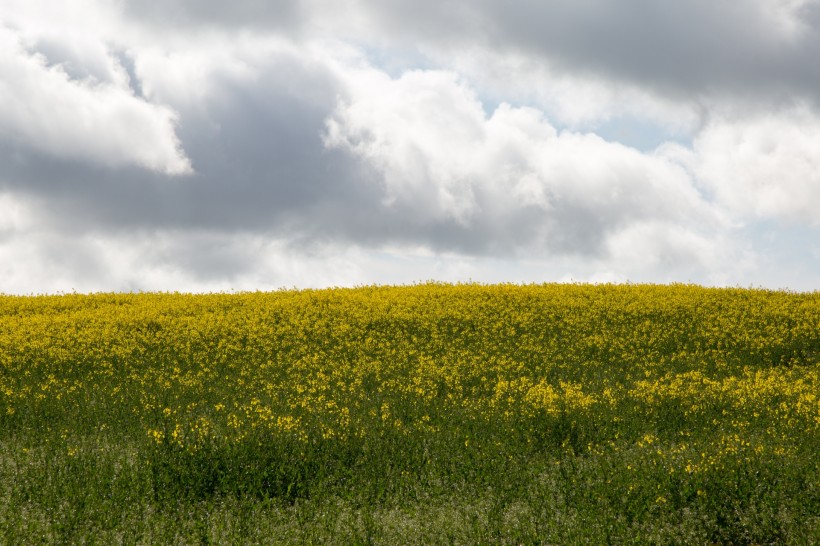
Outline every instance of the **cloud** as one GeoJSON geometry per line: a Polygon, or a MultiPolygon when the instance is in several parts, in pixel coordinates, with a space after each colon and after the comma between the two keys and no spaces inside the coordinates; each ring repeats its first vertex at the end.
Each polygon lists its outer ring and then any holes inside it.
{"type": "Polygon", "coordinates": [[[469,80],[486,102],[508,102],[536,107],[543,110],[555,124],[578,130],[595,131],[603,124],[614,119],[633,119],[658,125],[669,136],[688,134],[698,129],[701,121],[701,106],[694,100],[674,100],[632,83],[608,79],[595,74],[568,71],[542,57],[475,47],[453,52],[431,53],[437,65],[447,67],[469,80]]]}
{"type": "Polygon", "coordinates": [[[123,4],[125,18],[138,20],[153,27],[169,27],[177,31],[182,28],[199,27],[232,28],[258,28],[283,31],[300,27],[304,20],[305,3],[297,0],[234,0],[229,3],[218,0],[126,0],[123,4]]]}
{"type": "Polygon", "coordinates": [[[703,96],[735,94],[782,99],[793,91],[819,100],[820,69],[813,59],[820,43],[820,3],[815,0],[687,0],[633,0],[623,3],[595,0],[580,2],[545,2],[527,1],[508,4],[488,0],[447,2],[394,0],[376,2],[363,0],[357,5],[369,16],[358,25],[358,31],[390,42],[421,43],[426,50],[439,51],[444,57],[453,51],[482,49],[546,60],[559,71],[640,85],[658,94],[684,101],[693,94],[703,96]]]}
{"type": "MultiPolygon", "coordinates": [[[[284,287],[318,287],[394,283],[408,284],[430,279],[453,282],[541,282],[549,280],[604,282],[664,282],[693,280],[721,284],[745,282],[760,278],[749,274],[754,271],[741,262],[717,274],[697,259],[682,267],[679,258],[654,264],[655,252],[701,251],[705,242],[696,240],[667,247],[668,240],[679,236],[692,237],[687,231],[655,233],[655,228],[668,229],[666,225],[635,227],[646,230],[636,238],[644,246],[633,247],[628,239],[632,234],[625,232],[611,243],[621,246],[615,256],[594,260],[574,257],[526,258],[514,261],[497,257],[433,252],[422,247],[387,246],[374,253],[372,248],[355,245],[327,244],[295,249],[288,237],[277,237],[250,232],[230,233],[196,230],[143,230],[124,233],[62,233],[51,230],[27,230],[10,239],[0,238],[0,293],[124,291],[193,291],[272,290],[284,287]]],[[[719,245],[706,243],[705,247],[718,249],[719,245]]]]}
{"type": "MultiPolygon", "coordinates": [[[[698,195],[684,169],[676,162],[605,141],[591,134],[557,130],[537,109],[502,104],[488,115],[469,83],[450,71],[410,71],[397,79],[348,56],[337,57],[319,48],[310,59],[286,48],[260,55],[257,49],[224,50],[222,57],[201,53],[135,56],[135,70],[150,99],[172,102],[185,121],[177,131],[198,172],[168,185],[161,175],[124,167],[112,173],[57,157],[8,162],[11,189],[34,196],[41,220],[39,235],[28,244],[42,250],[35,260],[64,289],[82,274],[84,285],[159,288],[173,284],[218,289],[252,286],[252,279],[308,279],[300,263],[319,264],[320,256],[352,265],[357,259],[397,279],[402,278],[400,254],[417,255],[404,265],[427,279],[426,268],[435,267],[439,274],[504,280],[483,270],[501,259],[527,259],[565,264],[555,275],[573,271],[576,279],[595,278],[596,272],[711,271],[714,255],[732,253],[710,239],[725,228],[723,218],[698,195]],[[184,94],[184,80],[164,76],[186,71],[199,75],[195,95],[184,94]],[[384,251],[394,257],[386,261],[363,256],[384,251]],[[641,262],[626,248],[645,249],[641,262]],[[295,265],[280,272],[282,259],[295,265]],[[72,234],[68,242],[53,233],[72,234]],[[648,257],[661,248],[662,259],[648,257]]],[[[350,265],[346,279],[371,279],[363,269],[350,265]]]]}
{"type": "Polygon", "coordinates": [[[0,192],[0,240],[8,239],[32,227],[32,223],[31,219],[32,215],[29,205],[20,196],[5,192],[0,192]]]}
{"type": "Polygon", "coordinates": [[[135,165],[167,174],[187,174],[193,170],[175,134],[176,116],[169,108],[149,103],[134,96],[125,82],[127,77],[113,59],[98,55],[96,59],[113,81],[102,81],[90,75],[81,80],[73,79],[61,64],[50,65],[45,55],[25,51],[19,37],[13,31],[0,27],[0,99],[4,106],[0,115],[0,137],[13,143],[58,157],[89,161],[112,167],[135,165]]]}
{"type": "Polygon", "coordinates": [[[332,224],[345,218],[351,209],[368,201],[355,159],[325,150],[321,138],[325,118],[332,110],[340,90],[328,62],[298,56],[293,49],[279,50],[263,40],[238,48],[218,41],[209,45],[221,54],[210,55],[210,51],[164,53],[157,49],[133,52],[134,72],[149,101],[172,104],[180,119],[176,132],[197,172],[169,182],[163,172],[148,171],[136,165],[122,165],[113,170],[95,161],[80,161],[31,149],[18,149],[0,139],[0,159],[6,166],[0,187],[34,196],[51,229],[78,233],[148,229],[275,232],[285,230],[304,241],[333,232],[332,224]],[[180,79],[166,74],[184,74],[180,79]]]}
{"type": "Polygon", "coordinates": [[[812,144],[820,140],[819,75],[812,57],[820,44],[817,0],[660,1],[632,0],[617,5],[598,0],[570,3],[365,0],[217,4],[213,2],[127,2],[9,0],[0,36],[0,252],[0,290],[219,290],[416,281],[422,279],[500,281],[584,280],[685,281],[725,284],[760,282],[805,288],[816,286],[816,261],[800,249],[816,247],[819,158],[812,144]],[[631,129],[645,132],[631,139],[618,134],[631,129]]]}
{"type": "Polygon", "coordinates": [[[756,218],[773,219],[820,227],[818,208],[820,201],[820,149],[817,144],[820,140],[820,115],[803,106],[782,111],[748,114],[741,117],[717,114],[696,137],[692,151],[683,153],[683,161],[694,173],[700,183],[713,195],[714,199],[737,217],[748,221],[756,218]]]}
{"type": "MultiPolygon", "coordinates": [[[[724,218],[700,196],[688,174],[674,162],[601,139],[593,134],[558,131],[535,109],[502,104],[488,116],[471,88],[453,73],[437,71],[410,71],[396,80],[379,73],[354,78],[349,102],[342,102],[327,122],[326,146],[345,150],[375,170],[382,183],[382,206],[391,212],[390,222],[405,226],[400,232],[412,242],[441,250],[478,255],[582,255],[601,257],[606,253],[611,240],[631,231],[633,239],[641,234],[633,228],[651,221],[701,238],[724,227],[724,218]]],[[[686,251],[678,255],[672,247],[667,254],[690,262],[701,259],[686,251]]],[[[668,237],[666,244],[692,246],[686,237],[668,237]]]]}
{"type": "Polygon", "coordinates": [[[706,279],[710,282],[721,284],[748,272],[752,257],[747,253],[734,249],[727,233],[716,233],[704,234],[683,225],[655,220],[634,223],[610,237],[607,242],[608,258],[601,269],[618,272],[613,280],[653,281],[652,279],[664,281],[706,279]]]}
{"type": "MultiPolygon", "coordinates": [[[[253,233],[234,234],[192,230],[167,230],[151,232],[63,234],[49,230],[30,230],[6,241],[0,235],[0,293],[36,293],[114,291],[166,291],[183,290],[195,292],[254,290],[273,290],[285,287],[318,287],[381,283],[388,277],[397,282],[412,283],[436,272],[445,274],[454,267],[446,260],[426,259],[414,260],[405,256],[375,255],[366,248],[329,246],[315,247],[309,250],[294,248],[287,239],[261,236],[253,233]]],[[[459,276],[451,275],[450,280],[458,280],[459,276]]]]}

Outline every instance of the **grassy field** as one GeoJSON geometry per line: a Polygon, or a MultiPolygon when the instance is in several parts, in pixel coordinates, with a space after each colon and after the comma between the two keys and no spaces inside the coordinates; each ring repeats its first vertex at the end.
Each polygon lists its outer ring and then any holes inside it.
{"type": "Polygon", "coordinates": [[[0,296],[0,544],[80,543],[99,544],[579,544],[819,544],[820,533],[820,294],[688,286],[468,285],[425,284],[414,286],[201,295],[167,294],[112,294],[24,297],[0,296]]]}

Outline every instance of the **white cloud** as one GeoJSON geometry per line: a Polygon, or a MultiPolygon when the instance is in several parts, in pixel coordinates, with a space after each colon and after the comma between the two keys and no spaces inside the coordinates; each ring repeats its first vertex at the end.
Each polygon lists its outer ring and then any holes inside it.
{"type": "Polygon", "coordinates": [[[287,239],[266,237],[253,234],[231,234],[181,231],[137,232],[130,234],[109,234],[95,233],[64,235],[48,231],[29,230],[12,239],[5,240],[0,235],[0,292],[13,294],[108,291],[165,291],[218,292],[248,290],[271,290],[294,287],[300,288],[359,285],[389,282],[408,283],[431,277],[463,280],[463,268],[455,271],[451,260],[376,253],[355,246],[339,247],[332,246],[314,247],[309,251],[294,248],[287,239]]]}
{"type": "Polygon", "coordinates": [[[73,80],[84,83],[91,87],[101,84],[113,85],[127,89],[131,83],[128,75],[121,65],[112,55],[108,45],[95,36],[71,31],[58,32],[53,30],[27,37],[20,35],[21,42],[26,51],[40,53],[40,60],[45,61],[48,66],[58,66],[73,80]]]}
{"type": "MultiPolygon", "coordinates": [[[[484,245],[497,251],[539,255],[564,254],[601,255],[609,239],[649,220],[693,235],[668,238],[668,256],[689,262],[692,237],[698,240],[725,227],[723,217],[700,197],[686,171],[670,160],[605,141],[592,134],[558,132],[538,110],[501,105],[488,117],[470,87],[453,73],[437,71],[411,71],[396,80],[376,71],[352,78],[349,102],[342,102],[328,122],[326,145],[350,151],[379,172],[386,186],[387,205],[422,222],[453,221],[471,231],[468,237],[486,238],[484,245]],[[675,245],[686,248],[676,253],[675,245]]],[[[644,232],[632,230],[632,239],[644,232]]]]}
{"type": "Polygon", "coordinates": [[[32,217],[32,212],[28,204],[18,196],[8,193],[0,192],[0,240],[13,236],[26,230],[31,228],[33,224],[32,217]]]}
{"type": "Polygon", "coordinates": [[[485,122],[480,104],[470,90],[456,81],[454,74],[443,72],[408,72],[396,83],[385,74],[375,71],[366,77],[351,80],[355,97],[351,104],[343,104],[329,120],[326,142],[329,147],[345,147],[369,162],[383,175],[386,186],[387,204],[412,201],[419,214],[437,219],[452,218],[464,223],[475,210],[472,178],[475,174],[475,160],[468,157],[470,147],[479,145],[484,139],[485,122]]]}
{"type": "MultiPolygon", "coordinates": [[[[610,239],[608,257],[596,259],[563,256],[514,260],[431,252],[425,248],[393,246],[378,251],[355,245],[314,245],[310,249],[294,248],[290,239],[252,234],[233,234],[166,230],[125,234],[88,233],[67,235],[41,230],[26,230],[13,239],[0,240],[0,293],[36,293],[149,290],[205,292],[386,284],[409,284],[430,279],[449,282],[607,282],[666,282],[691,280],[716,285],[754,282],[754,263],[739,262],[716,272],[703,264],[702,251],[722,253],[721,242],[706,241],[681,228],[664,224],[638,224],[610,239]],[[680,254],[669,259],[668,253],[680,254]]],[[[770,285],[781,280],[776,275],[768,279],[770,285]]],[[[733,257],[722,256],[724,266],[733,257]]]]}
{"type": "Polygon", "coordinates": [[[657,280],[666,281],[704,279],[708,282],[722,284],[732,279],[730,272],[735,274],[746,273],[749,257],[732,248],[732,243],[725,234],[713,233],[708,236],[682,225],[653,220],[646,222],[637,222],[620,231],[607,241],[608,261],[604,266],[619,273],[623,280],[657,280]]]}
{"type": "Polygon", "coordinates": [[[716,115],[695,138],[692,151],[671,147],[663,152],[687,166],[707,192],[734,216],[746,221],[758,218],[782,220],[816,226],[820,226],[820,146],[820,115],[804,107],[768,113],[745,113],[741,115],[716,115]]]}
{"type": "Polygon", "coordinates": [[[561,66],[537,55],[498,51],[483,47],[473,47],[452,51],[429,50],[429,55],[439,65],[449,67],[465,77],[488,98],[536,106],[543,110],[555,123],[574,129],[591,129],[616,117],[629,117],[654,123],[664,127],[671,133],[686,134],[696,129],[700,121],[700,113],[696,103],[683,100],[673,100],[651,90],[631,83],[604,78],[594,72],[572,71],[571,67],[561,66]]]}
{"type": "Polygon", "coordinates": [[[792,41],[804,35],[810,28],[808,24],[801,18],[801,14],[807,7],[820,4],[817,0],[773,0],[768,2],[763,2],[759,4],[762,12],[767,19],[772,22],[774,27],[779,31],[778,34],[785,40],[792,41]]]}
{"type": "Polygon", "coordinates": [[[241,55],[231,51],[232,45],[223,43],[218,47],[205,47],[170,51],[152,47],[144,47],[134,51],[136,72],[140,78],[145,95],[151,99],[166,104],[172,104],[176,106],[200,105],[210,98],[216,77],[228,78],[252,86],[255,71],[241,55]]]}
{"type": "Polygon", "coordinates": [[[169,174],[185,174],[193,171],[175,133],[176,114],[168,108],[149,103],[135,96],[123,82],[99,82],[91,80],[73,80],[61,65],[49,66],[44,56],[27,52],[23,48],[19,36],[7,29],[0,28],[0,101],[3,105],[0,115],[0,137],[57,157],[89,161],[111,166],[135,165],[169,174]]]}
{"type": "Polygon", "coordinates": [[[73,32],[85,36],[98,36],[102,34],[116,35],[119,29],[118,20],[118,2],[113,2],[94,0],[64,0],[60,2],[53,2],[49,0],[4,0],[2,18],[11,26],[19,29],[23,33],[29,36],[35,36],[43,34],[54,35],[65,35],[73,32]]]}

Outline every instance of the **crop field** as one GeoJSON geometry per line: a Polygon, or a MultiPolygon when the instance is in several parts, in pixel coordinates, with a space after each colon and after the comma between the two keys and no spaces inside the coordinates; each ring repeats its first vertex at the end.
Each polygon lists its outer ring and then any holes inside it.
{"type": "Polygon", "coordinates": [[[0,297],[0,544],[648,544],[819,544],[820,528],[820,293],[648,285],[429,285],[197,295],[152,293],[0,297]]]}

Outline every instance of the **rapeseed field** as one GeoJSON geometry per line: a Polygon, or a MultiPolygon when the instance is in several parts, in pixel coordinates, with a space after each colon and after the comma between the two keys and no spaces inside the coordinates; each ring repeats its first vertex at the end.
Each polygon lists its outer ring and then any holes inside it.
{"type": "Polygon", "coordinates": [[[156,293],[0,297],[0,543],[199,544],[375,543],[380,544],[524,544],[629,543],[820,544],[820,294],[748,289],[711,289],[687,285],[427,285],[200,295],[156,293]]]}

